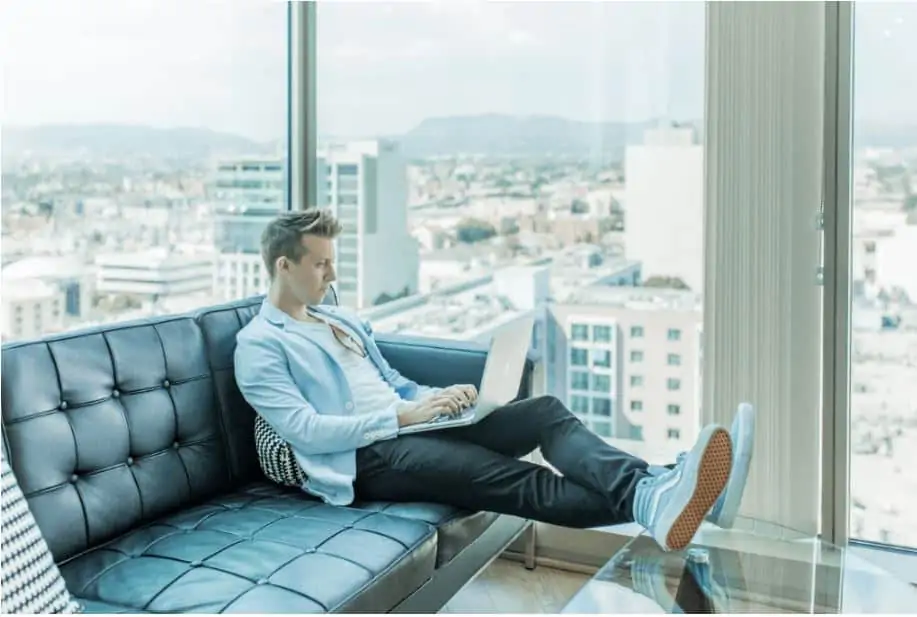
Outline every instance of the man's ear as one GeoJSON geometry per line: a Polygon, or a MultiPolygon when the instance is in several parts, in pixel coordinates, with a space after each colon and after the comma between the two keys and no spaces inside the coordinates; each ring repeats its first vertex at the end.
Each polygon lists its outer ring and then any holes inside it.
{"type": "Polygon", "coordinates": [[[275,272],[285,271],[289,270],[289,262],[285,256],[282,256],[277,258],[275,262],[275,272]]]}

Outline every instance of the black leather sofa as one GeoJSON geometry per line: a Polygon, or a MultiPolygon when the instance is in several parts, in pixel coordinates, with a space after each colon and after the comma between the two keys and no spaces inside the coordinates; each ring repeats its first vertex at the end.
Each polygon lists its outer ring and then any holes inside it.
{"type": "MultiPolygon", "coordinates": [[[[2,445],[71,592],[89,612],[435,612],[464,584],[531,525],[527,520],[430,504],[356,503],[349,507],[330,507],[298,490],[271,485],[261,472],[253,444],[253,413],[234,384],[232,361],[236,333],[258,311],[260,297],[185,314],[116,324],[2,346],[2,445]]],[[[379,334],[380,347],[391,364],[409,378],[430,385],[480,382],[486,350],[478,345],[379,334]]],[[[528,364],[519,395],[531,392],[532,366],[528,364]]]]}

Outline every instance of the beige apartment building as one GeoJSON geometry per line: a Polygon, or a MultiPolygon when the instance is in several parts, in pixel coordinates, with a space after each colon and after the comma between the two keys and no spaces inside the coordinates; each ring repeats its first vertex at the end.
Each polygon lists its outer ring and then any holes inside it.
{"type": "Polygon", "coordinates": [[[548,391],[559,397],[598,434],[652,461],[667,461],[694,442],[699,430],[702,378],[702,309],[699,296],[693,292],[632,287],[595,287],[584,288],[549,306],[547,318],[548,391]]]}

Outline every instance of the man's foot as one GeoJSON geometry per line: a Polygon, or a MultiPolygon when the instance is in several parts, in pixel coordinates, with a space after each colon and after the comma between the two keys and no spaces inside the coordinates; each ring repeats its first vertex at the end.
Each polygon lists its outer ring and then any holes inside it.
{"type": "Polygon", "coordinates": [[[710,425],[703,429],[694,447],[670,470],[642,479],[638,484],[634,501],[634,519],[645,528],[664,550],[680,550],[690,543],[702,521],[721,494],[730,476],[732,465],[732,442],[729,434],[722,426],[710,425]]]}
{"type": "MultiPolygon", "coordinates": [[[[733,447],[733,464],[731,474],[725,488],[705,519],[722,528],[732,528],[742,499],[747,479],[754,445],[755,423],[754,407],[748,403],[741,403],[734,418],[730,431],[733,447]]],[[[675,465],[666,467],[650,466],[647,470],[653,475],[662,475],[681,464],[688,454],[684,452],[678,455],[675,465]]]]}
{"type": "Polygon", "coordinates": [[[707,517],[708,521],[722,528],[728,529],[733,526],[742,499],[746,484],[754,445],[755,425],[755,415],[753,406],[748,403],[741,403],[738,408],[729,433],[733,443],[733,462],[731,474],[724,490],[707,517]]]}

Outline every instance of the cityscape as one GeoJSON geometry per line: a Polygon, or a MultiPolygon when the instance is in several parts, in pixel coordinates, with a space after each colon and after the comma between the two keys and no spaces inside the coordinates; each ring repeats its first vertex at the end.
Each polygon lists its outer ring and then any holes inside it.
{"type": "MultiPolygon", "coordinates": [[[[487,342],[498,326],[533,313],[537,319],[531,347],[543,361],[543,388],[564,400],[597,434],[654,462],[666,463],[695,440],[700,421],[703,322],[702,271],[702,150],[696,125],[661,123],[645,130],[643,142],[625,148],[621,162],[598,166],[572,157],[515,158],[462,155],[407,160],[394,141],[374,140],[323,145],[318,155],[318,203],[335,211],[345,229],[337,241],[338,300],[369,318],[377,331],[487,342]],[[667,219],[683,238],[675,249],[662,221],[667,219]],[[670,212],[672,186],[676,186],[678,213],[670,212]]],[[[2,335],[5,342],[106,323],[181,312],[266,292],[269,283],[261,263],[259,237],[265,222],[286,206],[287,170],[283,155],[240,155],[184,163],[25,155],[4,157],[2,184],[2,335]]],[[[886,491],[878,478],[907,480],[905,459],[917,444],[917,401],[910,379],[917,364],[917,257],[917,179],[907,174],[917,161],[915,150],[864,150],[856,170],[856,207],[854,212],[853,465],[853,530],[856,536],[900,545],[917,542],[905,519],[916,511],[910,491],[886,491]]]]}
{"type": "MultiPolygon", "coordinates": [[[[338,300],[372,321],[376,333],[400,333],[486,343],[500,325],[534,314],[532,351],[539,359],[539,388],[560,398],[599,436],[654,463],[668,463],[693,442],[700,428],[704,338],[704,3],[490,3],[465,0],[453,3],[321,3],[318,12],[317,121],[319,132],[315,205],[333,209],[345,227],[336,244],[338,300]]],[[[259,253],[260,230],[289,203],[287,50],[285,2],[228,3],[218,12],[208,2],[59,2],[53,20],[42,3],[12,2],[3,6],[4,117],[1,137],[2,291],[0,334],[4,343],[110,323],[178,313],[265,293],[269,283],[259,253]]],[[[861,539],[917,548],[917,384],[917,90],[902,76],[916,72],[917,4],[874,3],[858,11],[852,276],[851,423],[851,536],[861,539]]]]}

